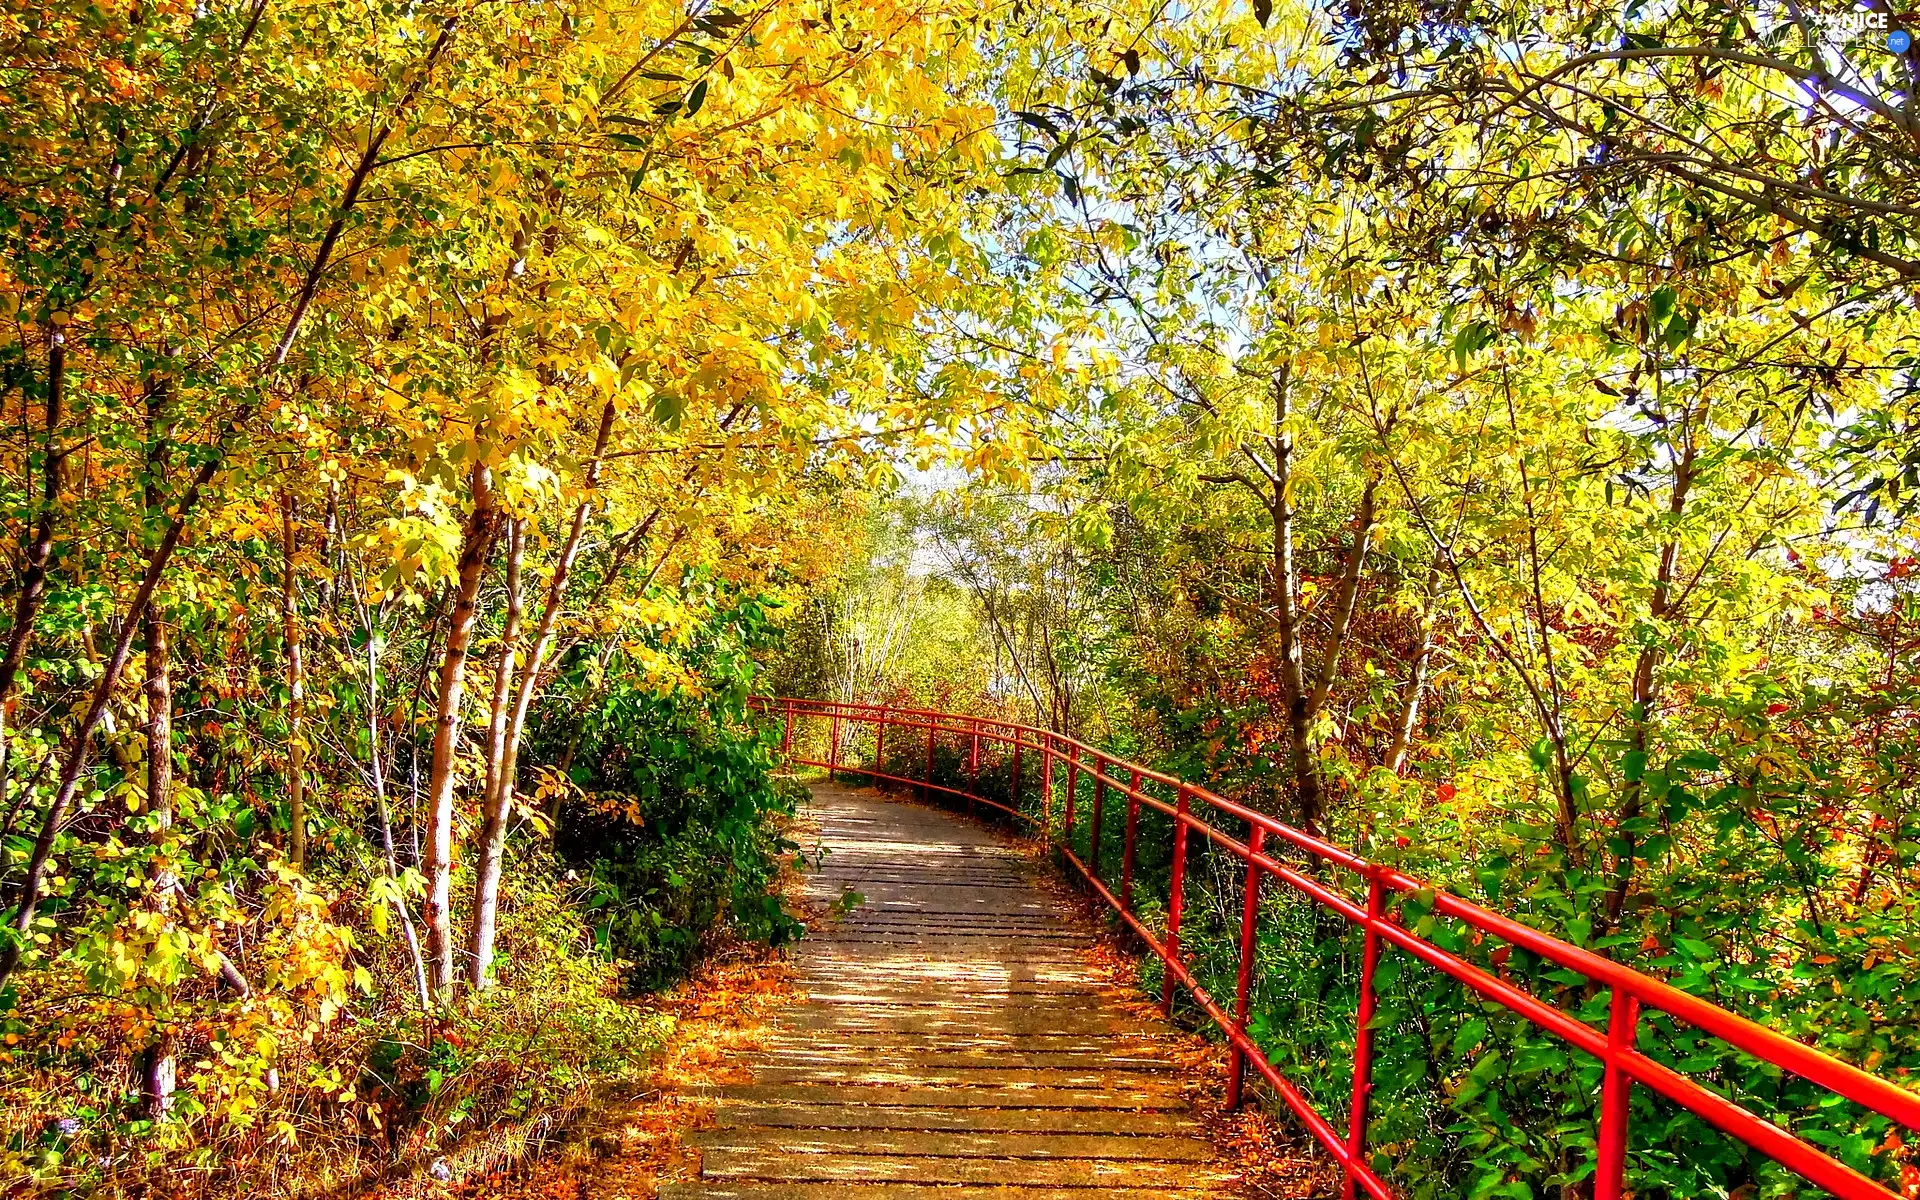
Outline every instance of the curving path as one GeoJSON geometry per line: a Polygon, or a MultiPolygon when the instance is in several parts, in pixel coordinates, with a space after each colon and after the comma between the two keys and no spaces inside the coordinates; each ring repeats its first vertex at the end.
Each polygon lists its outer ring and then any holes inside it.
{"type": "Polygon", "coordinates": [[[814,785],[813,801],[827,855],[807,884],[810,897],[827,903],[851,888],[866,897],[842,922],[824,921],[804,943],[797,963],[804,999],[785,1011],[750,1083],[714,1089],[716,1128],[693,1137],[703,1159],[700,1182],[663,1187],[661,1200],[1031,1200],[1053,1196],[1138,1200],[1230,1195],[1230,1177],[1186,1108],[1168,1046],[1171,1030],[1123,1010],[1120,992],[1099,980],[1081,953],[1091,941],[1033,881],[1028,862],[991,833],[956,816],[836,786],[814,785]]]}

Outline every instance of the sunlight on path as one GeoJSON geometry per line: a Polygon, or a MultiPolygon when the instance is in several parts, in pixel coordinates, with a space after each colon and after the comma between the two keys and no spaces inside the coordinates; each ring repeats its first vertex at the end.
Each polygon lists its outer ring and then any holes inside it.
{"type": "Polygon", "coordinates": [[[807,878],[808,899],[830,903],[850,888],[865,898],[842,922],[824,922],[808,937],[798,962],[798,985],[809,997],[783,1013],[749,1083],[715,1088],[716,1128],[690,1138],[702,1155],[701,1181],[663,1187],[661,1200],[873,1200],[919,1197],[965,1200],[1069,1195],[1120,1200],[1228,1195],[1232,1176],[1187,1107],[1173,1054],[1179,1034],[1122,1006],[1129,996],[1100,979],[1083,953],[1091,942],[1035,884],[1028,863],[985,830],[945,814],[838,787],[815,784],[813,806],[827,853],[822,871],[807,878]]]}

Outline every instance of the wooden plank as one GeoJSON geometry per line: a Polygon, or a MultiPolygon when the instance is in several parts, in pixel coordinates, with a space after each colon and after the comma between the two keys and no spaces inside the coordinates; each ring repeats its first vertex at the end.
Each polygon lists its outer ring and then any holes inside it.
{"type": "Polygon", "coordinates": [[[991,1157],[860,1154],[798,1154],[783,1148],[728,1149],[715,1147],[702,1153],[703,1177],[791,1182],[891,1182],[929,1184],[1018,1184],[1030,1188],[1181,1188],[1220,1186],[1230,1177],[1224,1172],[1209,1172],[1192,1162],[1164,1162],[1149,1160],[1004,1159],[991,1157]]]}
{"type": "Polygon", "coordinates": [[[894,1015],[933,1012],[1003,1013],[1008,1011],[1082,1014],[1109,1006],[1114,998],[1092,991],[1026,993],[1013,995],[962,988],[903,983],[892,996],[873,991],[811,990],[806,997],[812,1006],[828,1012],[852,1012],[894,1015]]]}
{"type": "MultiPolygon", "coordinates": [[[[1089,1063],[1131,1070],[1144,1068],[1143,1058],[1159,1062],[1156,1047],[1146,1044],[1116,1044],[1117,1062],[1101,1055],[1099,1048],[1080,1041],[1055,1038],[1013,1038],[982,1035],[909,1039],[890,1036],[870,1039],[836,1034],[833,1039],[820,1043],[836,1052],[820,1056],[823,1060],[866,1063],[900,1063],[921,1061],[918,1054],[988,1056],[1023,1062],[1035,1068],[1080,1067],[1089,1063]],[[1031,1056],[1050,1056],[1045,1061],[1031,1056]]],[[[774,1059],[785,1060],[788,1051],[796,1048],[796,1043],[782,1040],[767,1043],[766,1065],[778,1065],[774,1059]]]]}
{"type": "Polygon", "coordinates": [[[791,1016],[784,1026],[792,1030],[893,1032],[919,1034],[980,1032],[1038,1036],[1121,1034],[1138,1037],[1153,1032],[1153,1027],[1145,1022],[1118,1015],[1026,1013],[1011,1010],[999,1013],[926,1011],[897,1015],[843,1011],[802,1009],[791,1016]]]}
{"type": "Polygon", "coordinates": [[[664,1184],[658,1189],[659,1200],[1051,1200],[1055,1197],[1096,1197],[1100,1200],[1162,1200],[1167,1197],[1190,1200],[1232,1195],[1213,1189],[1165,1185],[1143,1189],[1095,1185],[1092,1189],[1052,1187],[1041,1189],[1020,1185],[997,1186],[929,1185],[893,1183],[776,1183],[711,1181],[691,1184],[664,1184]]]}
{"type": "MultiPolygon", "coordinates": [[[[917,979],[912,984],[916,991],[978,1001],[1003,1001],[1041,997],[1059,998],[1082,1006],[1124,1002],[1136,998],[1126,992],[1064,981],[1052,984],[1012,983],[978,978],[965,980],[917,979]]],[[[801,978],[807,1001],[830,1004],[853,1003],[900,1004],[909,1002],[900,998],[903,982],[897,974],[876,972],[869,976],[850,980],[829,979],[809,974],[801,978]]]]}
{"type": "Polygon", "coordinates": [[[1103,1039],[1073,1035],[1036,1035],[1023,1037],[988,1033],[927,1035],[852,1031],[829,1032],[809,1031],[812,1036],[795,1033],[774,1034],[764,1043],[772,1049],[812,1046],[863,1050],[869,1057],[922,1050],[940,1052],[997,1052],[1102,1056],[1110,1053],[1124,1058],[1151,1057],[1161,1053],[1164,1039],[1150,1036],[1103,1039]]]}
{"type": "MultiPolygon", "coordinates": [[[[944,907],[917,897],[910,896],[899,901],[884,905],[869,902],[856,906],[842,921],[882,918],[911,918],[964,921],[981,919],[982,915],[975,907],[954,908],[944,907]]],[[[1067,922],[1053,906],[1037,896],[1031,896],[1021,903],[1010,906],[1014,909],[1005,919],[1035,923],[1058,924],[1067,922]]]]}
{"type": "Polygon", "coordinates": [[[853,1065],[821,1064],[771,1065],[755,1069],[754,1080],[760,1083],[825,1083],[974,1088],[1009,1088],[1032,1087],[1089,1089],[1125,1088],[1150,1095],[1159,1088],[1173,1094],[1178,1087],[1168,1078],[1100,1067],[1089,1070],[1014,1068],[933,1068],[916,1064],[884,1065],[878,1061],[853,1065]]]}
{"type": "Polygon", "coordinates": [[[983,989],[1066,986],[1083,988],[1089,985],[1083,964],[1068,961],[1055,964],[1023,963],[1017,971],[975,963],[914,961],[879,964],[869,959],[837,956],[814,949],[815,957],[798,979],[802,986],[870,984],[885,980],[959,986],[968,985],[983,989]]]}
{"type": "Polygon", "coordinates": [[[1095,1134],[1109,1136],[1197,1136],[1201,1131],[1192,1117],[1182,1113],[1124,1110],[997,1109],[845,1104],[779,1104],[727,1102],[718,1107],[717,1117],[729,1132],[749,1127],[833,1130],[880,1129],[903,1131],[950,1131],[1095,1134]]]}
{"type": "Polygon", "coordinates": [[[918,1086],[906,1084],[864,1085],[824,1082],[726,1085],[692,1089],[693,1094],[718,1101],[727,1100],[806,1103],[866,1103],[931,1107],[1036,1108],[1093,1108],[1185,1110],[1185,1098],[1175,1089],[1132,1086],[1085,1089],[1050,1087],[991,1087],[918,1086]]]}
{"type": "Polygon", "coordinates": [[[1162,1060],[1148,1056],[1109,1054],[1096,1050],[1067,1053],[1030,1052],[992,1047],[961,1049],[927,1049],[910,1042],[881,1047],[875,1044],[827,1045],[775,1041],[769,1045],[770,1065],[862,1065],[881,1057],[896,1067],[918,1069],[975,1069],[984,1068],[1053,1070],[1083,1070],[1100,1069],[1133,1074],[1170,1075],[1177,1069],[1162,1060]]]}

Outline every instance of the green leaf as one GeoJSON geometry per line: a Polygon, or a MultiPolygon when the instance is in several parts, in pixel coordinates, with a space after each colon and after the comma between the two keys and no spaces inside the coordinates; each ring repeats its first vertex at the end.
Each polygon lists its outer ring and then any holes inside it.
{"type": "Polygon", "coordinates": [[[686,408],[686,400],[675,391],[664,389],[655,393],[652,399],[652,412],[655,420],[669,430],[677,429],[686,408]]]}
{"type": "Polygon", "coordinates": [[[1476,1017],[1468,1019],[1456,1034],[1452,1043],[1452,1052],[1456,1058],[1463,1058],[1485,1039],[1488,1028],[1487,1022],[1481,1018],[1476,1017]]]}
{"type": "Polygon", "coordinates": [[[1452,344],[1452,351],[1462,371],[1471,356],[1491,344],[1499,333],[1495,326],[1485,321],[1475,321],[1464,326],[1455,333],[1452,344]]]}
{"type": "Polygon", "coordinates": [[[1536,769],[1543,771],[1547,770],[1553,761],[1553,746],[1550,740],[1542,737],[1529,748],[1529,757],[1536,769]]]}
{"type": "Polygon", "coordinates": [[[1690,956],[1698,961],[1710,961],[1717,957],[1717,949],[1710,943],[1698,939],[1686,937],[1675,937],[1674,942],[1690,956]]]}
{"type": "Polygon", "coordinates": [[[1654,291],[1649,298],[1648,309],[1651,325],[1658,326],[1666,324],[1675,311],[1676,295],[1671,286],[1662,286],[1654,291]]]}

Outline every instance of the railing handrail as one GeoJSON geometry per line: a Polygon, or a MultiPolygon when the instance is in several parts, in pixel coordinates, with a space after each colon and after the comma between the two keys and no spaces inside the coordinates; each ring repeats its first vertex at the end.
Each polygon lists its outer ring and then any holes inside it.
{"type": "Polygon", "coordinates": [[[1070,736],[1000,718],[858,702],[754,697],[754,707],[786,714],[783,750],[791,754],[793,720],[806,716],[927,731],[926,777],[916,779],[837,761],[837,742],[828,761],[795,761],[960,796],[1042,826],[1042,833],[1165,964],[1169,984],[1179,981],[1220,1028],[1235,1053],[1229,1096],[1238,1097],[1240,1063],[1250,1062],[1344,1169],[1348,1200],[1358,1189],[1381,1200],[1394,1195],[1364,1160],[1364,1130],[1372,1035],[1359,1020],[1350,1127],[1346,1139],[1266,1059],[1245,1030],[1245,1011],[1260,877],[1269,875],[1365,931],[1361,1003],[1370,1009],[1372,968],[1382,943],[1391,944],[1602,1061],[1604,1068],[1594,1200],[1617,1200],[1621,1196],[1630,1088],[1637,1081],[1820,1186],[1848,1200],[1898,1200],[1896,1194],[1790,1133],[1634,1048],[1639,1010],[1652,1008],[1914,1130],[1920,1130],[1920,1095],[1604,956],[1539,931],[1384,864],[1375,864],[1271,817],[1168,774],[1127,761],[1070,736]],[[1134,818],[1142,805],[1174,820],[1176,864],[1184,864],[1187,832],[1198,834],[1247,864],[1249,893],[1243,920],[1238,1016],[1228,1014],[1188,971],[1178,953],[1179,911],[1173,904],[1165,936],[1155,935],[1073,850],[1053,837],[1051,779],[1055,763],[1067,765],[1066,810],[1070,838],[1076,777],[1096,782],[1096,823],[1101,789],[1116,790],[1128,803],[1126,892],[1130,887],[1134,818]],[[1391,893],[1430,895],[1433,910],[1612,989],[1610,1028],[1600,1030],[1414,933],[1385,915],[1384,895],[1391,893]],[[1020,749],[1043,753],[1046,815],[1039,821],[1012,805],[932,781],[932,744],[939,732],[999,742],[1020,749]],[[1363,879],[1369,891],[1365,904],[1263,852],[1268,836],[1363,879]],[[1228,835],[1191,810],[1195,801],[1249,826],[1247,842],[1228,835]],[[1148,781],[1173,788],[1178,798],[1172,805],[1142,790],[1148,781]]]}

